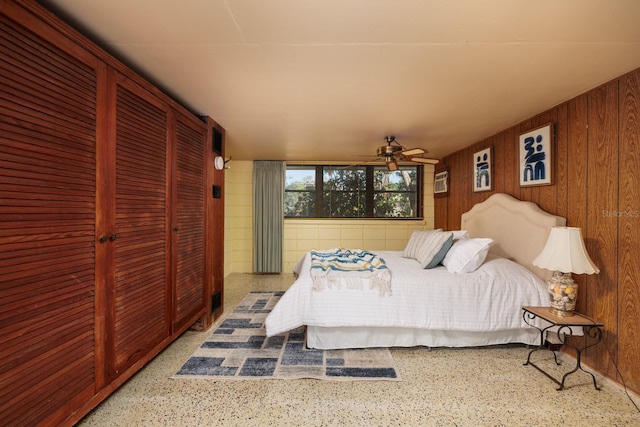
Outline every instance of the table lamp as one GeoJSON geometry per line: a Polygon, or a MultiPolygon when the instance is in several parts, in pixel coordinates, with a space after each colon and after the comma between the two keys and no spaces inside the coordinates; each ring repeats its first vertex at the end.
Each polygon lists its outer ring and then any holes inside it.
{"type": "Polygon", "coordinates": [[[588,255],[582,236],[581,229],[576,227],[552,227],[548,239],[542,251],[533,262],[535,266],[553,271],[551,278],[547,281],[550,300],[549,312],[561,316],[573,316],[577,298],[578,287],[572,278],[572,273],[579,274],[587,274],[600,273],[598,269],[588,255]]]}

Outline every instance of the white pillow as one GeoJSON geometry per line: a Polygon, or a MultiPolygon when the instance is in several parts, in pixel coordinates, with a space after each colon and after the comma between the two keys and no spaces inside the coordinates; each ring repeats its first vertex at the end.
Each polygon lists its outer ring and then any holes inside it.
{"type": "Polygon", "coordinates": [[[440,264],[451,247],[453,242],[453,232],[433,231],[425,236],[417,250],[417,255],[416,260],[421,264],[422,268],[428,269],[433,268],[440,264]]]}
{"type": "Polygon", "coordinates": [[[436,230],[414,230],[401,257],[417,259],[418,250],[422,243],[424,239],[427,235],[436,231],[443,231],[440,229],[436,230]]]}
{"type": "Polygon", "coordinates": [[[484,261],[488,253],[490,245],[493,241],[491,238],[474,238],[470,239],[462,239],[455,241],[443,260],[442,263],[450,273],[467,273],[475,271],[484,261]]]}

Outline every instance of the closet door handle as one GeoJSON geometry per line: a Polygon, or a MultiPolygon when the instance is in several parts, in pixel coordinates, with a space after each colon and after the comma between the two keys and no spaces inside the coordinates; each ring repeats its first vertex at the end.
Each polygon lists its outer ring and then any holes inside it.
{"type": "Polygon", "coordinates": [[[108,239],[106,235],[103,235],[98,239],[99,243],[105,243],[108,239]]]}
{"type": "Polygon", "coordinates": [[[178,225],[177,227],[176,225],[173,229],[173,231],[177,232],[179,229],[178,225]]]}
{"type": "Polygon", "coordinates": [[[117,240],[117,236],[116,234],[112,234],[109,236],[109,240],[112,242],[116,240],[117,240]]]}

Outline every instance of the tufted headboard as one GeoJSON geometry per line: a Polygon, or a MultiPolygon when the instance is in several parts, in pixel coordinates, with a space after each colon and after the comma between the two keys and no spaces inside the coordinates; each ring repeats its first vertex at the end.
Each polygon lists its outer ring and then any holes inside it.
{"type": "Polygon", "coordinates": [[[551,276],[551,271],[534,266],[532,262],[542,250],[546,242],[551,228],[555,226],[566,226],[565,218],[545,212],[532,202],[521,201],[511,196],[501,193],[496,193],[483,202],[476,204],[467,212],[462,214],[461,219],[462,229],[467,230],[470,237],[488,237],[495,240],[490,249],[490,253],[510,259],[526,267],[545,280],[551,276]]]}

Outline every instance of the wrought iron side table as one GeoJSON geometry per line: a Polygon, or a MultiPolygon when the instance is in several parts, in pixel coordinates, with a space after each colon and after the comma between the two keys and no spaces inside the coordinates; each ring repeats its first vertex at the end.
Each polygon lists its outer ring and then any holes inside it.
{"type": "MultiPolygon", "coordinates": [[[[577,313],[569,317],[558,316],[551,313],[547,307],[527,306],[523,306],[523,321],[540,332],[540,346],[530,351],[525,365],[531,365],[559,385],[558,390],[563,390],[566,377],[579,369],[591,375],[595,389],[600,390],[597,385],[595,376],[590,372],[585,370],[581,364],[581,355],[584,350],[598,344],[602,338],[602,330],[603,324],[581,314],[577,313]],[[572,348],[576,351],[576,364],[575,368],[564,374],[561,381],[555,378],[535,364],[531,360],[531,355],[538,350],[545,349],[544,343],[545,339],[545,332],[554,327],[558,327],[557,333],[562,345],[572,348]],[[573,336],[573,332],[572,327],[583,327],[584,335],[595,340],[590,344],[579,347],[569,344],[567,338],[573,336]],[[534,321],[537,317],[549,323],[549,325],[544,327],[535,326],[534,321]]],[[[555,363],[560,365],[555,352],[553,352],[555,363]]]]}

